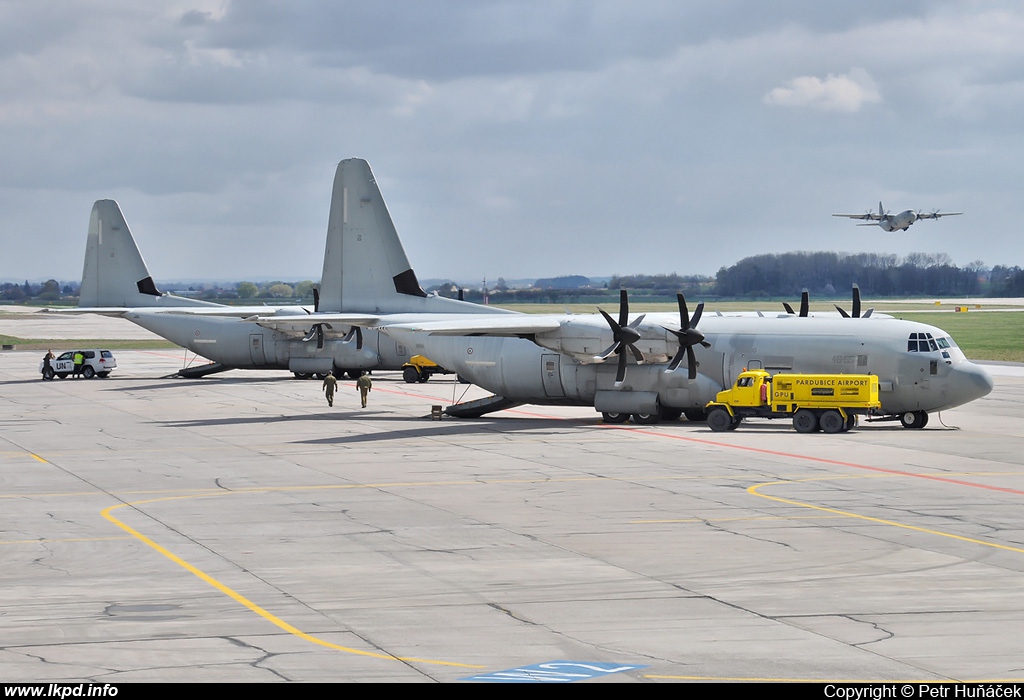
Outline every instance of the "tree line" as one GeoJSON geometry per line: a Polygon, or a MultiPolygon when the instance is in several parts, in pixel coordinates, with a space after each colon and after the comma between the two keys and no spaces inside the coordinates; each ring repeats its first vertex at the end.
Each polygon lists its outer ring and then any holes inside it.
{"type": "MultiPolygon", "coordinates": [[[[501,277],[491,288],[461,289],[466,301],[500,304],[519,303],[581,303],[616,296],[620,288],[652,300],[673,300],[678,291],[690,298],[742,298],[797,297],[804,288],[820,296],[844,296],[855,282],[863,294],[875,297],[910,296],[962,297],[967,296],[1024,297],[1024,268],[1000,265],[988,268],[980,260],[958,268],[946,254],[911,253],[905,257],[873,253],[793,252],[752,256],[719,270],[714,277],[702,275],[615,275],[606,283],[592,283],[587,277],[574,275],[538,280],[531,288],[510,288],[501,277]]],[[[277,281],[260,284],[247,281],[222,285],[170,286],[177,291],[203,299],[229,302],[233,300],[288,299],[298,303],[311,303],[314,281],[306,280],[293,283],[277,281]]],[[[40,301],[74,301],[78,293],[78,283],[60,283],[52,279],[40,284],[0,283],[0,300],[11,302],[40,301]]],[[[448,281],[425,290],[448,297],[457,298],[460,287],[448,281]]]]}

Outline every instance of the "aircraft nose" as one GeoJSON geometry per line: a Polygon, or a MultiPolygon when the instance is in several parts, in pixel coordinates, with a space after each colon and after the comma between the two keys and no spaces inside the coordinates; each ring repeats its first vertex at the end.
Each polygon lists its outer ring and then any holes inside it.
{"type": "Polygon", "coordinates": [[[950,375],[952,392],[951,398],[959,405],[987,395],[993,390],[994,383],[990,374],[981,367],[970,362],[962,362],[954,366],[950,375]]]}

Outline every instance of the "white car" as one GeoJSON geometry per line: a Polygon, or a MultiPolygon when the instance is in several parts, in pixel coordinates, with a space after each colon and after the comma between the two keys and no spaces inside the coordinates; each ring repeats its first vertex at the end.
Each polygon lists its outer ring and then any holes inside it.
{"type": "Polygon", "coordinates": [[[109,350],[92,349],[90,350],[77,350],[65,352],[58,357],[49,361],[49,367],[44,367],[44,361],[40,362],[39,370],[44,380],[52,380],[54,376],[64,379],[74,372],[74,355],[80,352],[83,356],[83,362],[80,375],[88,379],[95,377],[106,378],[117,365],[115,358],[109,350]]]}

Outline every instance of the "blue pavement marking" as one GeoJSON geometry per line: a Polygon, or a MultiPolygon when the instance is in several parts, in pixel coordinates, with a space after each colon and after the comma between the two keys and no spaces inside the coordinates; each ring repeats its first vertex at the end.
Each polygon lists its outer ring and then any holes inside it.
{"type": "Polygon", "coordinates": [[[633,665],[581,662],[560,660],[468,677],[460,679],[466,681],[500,682],[511,683],[563,683],[579,681],[606,675],[645,668],[643,665],[633,665]]]}

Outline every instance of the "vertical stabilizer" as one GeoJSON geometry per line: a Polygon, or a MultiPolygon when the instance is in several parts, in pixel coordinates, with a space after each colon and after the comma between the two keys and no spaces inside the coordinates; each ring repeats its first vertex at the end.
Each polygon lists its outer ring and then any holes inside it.
{"type": "Polygon", "coordinates": [[[79,303],[79,307],[105,307],[208,306],[207,302],[165,295],[156,287],[119,207],[115,200],[99,200],[94,203],[90,218],[79,303]]]}
{"type": "Polygon", "coordinates": [[[347,159],[338,164],[334,182],[320,292],[319,311],[324,312],[412,313],[425,312],[470,313],[500,313],[501,310],[424,294],[411,266],[369,165],[364,159],[347,159]]]}

